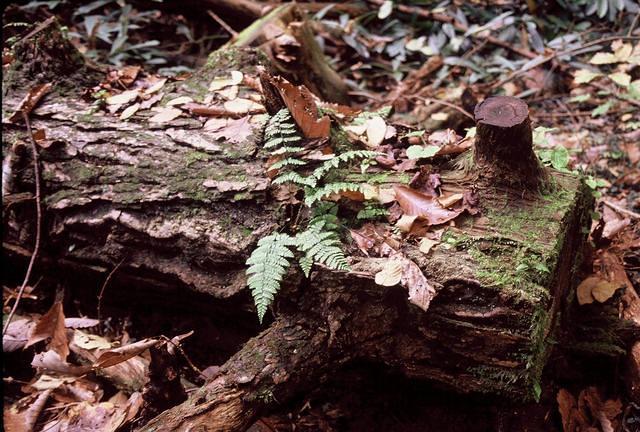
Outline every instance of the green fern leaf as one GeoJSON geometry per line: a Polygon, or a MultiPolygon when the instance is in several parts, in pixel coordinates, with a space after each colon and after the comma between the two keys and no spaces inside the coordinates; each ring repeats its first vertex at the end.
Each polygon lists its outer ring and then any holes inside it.
{"type": "Polygon", "coordinates": [[[307,277],[308,278],[310,274],[312,267],[313,263],[313,259],[311,256],[305,255],[299,261],[300,266],[306,278],[307,277]]]}
{"type": "Polygon", "coordinates": [[[316,202],[329,195],[333,193],[337,193],[347,191],[361,191],[361,185],[357,183],[330,183],[320,188],[315,190],[311,189],[306,192],[305,203],[308,206],[310,206],[316,202]]]}
{"type": "Polygon", "coordinates": [[[370,159],[380,155],[381,153],[372,151],[362,150],[355,150],[353,151],[348,151],[335,156],[333,158],[326,161],[319,167],[314,170],[312,177],[319,180],[332,170],[344,163],[357,159],[370,159]]]}
{"type": "Polygon", "coordinates": [[[281,160],[269,166],[269,170],[274,170],[282,168],[286,166],[290,166],[294,165],[298,166],[302,166],[307,164],[307,162],[299,159],[293,158],[287,158],[282,160],[281,160]]]}
{"type": "Polygon", "coordinates": [[[257,310],[258,317],[261,324],[268,307],[272,304],[275,294],[279,291],[281,282],[290,264],[289,259],[295,257],[290,247],[297,245],[297,240],[286,234],[277,233],[265,237],[260,240],[256,249],[252,252],[251,256],[247,259],[246,264],[250,266],[246,272],[248,276],[247,283],[251,291],[257,310]]]}
{"type": "Polygon", "coordinates": [[[303,186],[313,187],[316,183],[311,178],[304,177],[297,173],[293,171],[286,173],[275,178],[271,183],[275,184],[294,183],[303,186]]]}
{"type": "Polygon", "coordinates": [[[291,146],[286,146],[273,151],[272,152],[273,155],[277,155],[289,153],[291,154],[294,153],[304,150],[304,149],[305,148],[296,146],[290,147],[291,146]]]}
{"type": "Polygon", "coordinates": [[[324,223],[316,223],[296,236],[297,243],[297,247],[300,251],[304,252],[306,257],[310,258],[315,262],[323,264],[333,269],[342,270],[348,270],[349,266],[346,258],[340,246],[340,242],[336,232],[324,230],[324,223]]]}

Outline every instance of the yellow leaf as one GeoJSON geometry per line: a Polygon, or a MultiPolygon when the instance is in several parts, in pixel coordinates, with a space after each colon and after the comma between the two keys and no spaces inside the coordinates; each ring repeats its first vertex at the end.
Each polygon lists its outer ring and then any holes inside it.
{"type": "Polygon", "coordinates": [[[589,62],[589,63],[598,65],[603,64],[610,64],[619,62],[618,58],[613,54],[611,53],[607,53],[599,52],[594,55],[589,62]]]}
{"type": "Polygon", "coordinates": [[[428,254],[432,248],[441,242],[437,241],[425,237],[421,239],[419,246],[419,250],[425,254],[428,254]]]}
{"type": "Polygon", "coordinates": [[[611,282],[601,279],[592,289],[591,293],[594,299],[601,303],[603,303],[610,299],[618,289],[624,287],[617,283],[611,282]]]}
{"type": "Polygon", "coordinates": [[[613,73],[608,76],[611,80],[620,86],[625,87],[629,86],[631,82],[631,76],[628,74],[624,72],[615,72],[617,73],[613,73]]]}
{"type": "Polygon", "coordinates": [[[611,46],[614,48],[614,55],[619,62],[626,62],[630,57],[632,53],[633,49],[632,45],[630,44],[622,44],[615,47],[611,46]]]}
{"type": "Polygon", "coordinates": [[[579,305],[590,304],[594,302],[594,299],[592,295],[592,291],[593,287],[597,284],[600,278],[596,276],[590,276],[584,280],[578,285],[577,290],[577,298],[579,305]]]}
{"type": "Polygon", "coordinates": [[[581,69],[577,71],[576,71],[574,75],[574,83],[577,84],[581,84],[590,82],[592,80],[597,77],[602,75],[601,73],[595,72],[590,71],[586,69],[581,69]]]}

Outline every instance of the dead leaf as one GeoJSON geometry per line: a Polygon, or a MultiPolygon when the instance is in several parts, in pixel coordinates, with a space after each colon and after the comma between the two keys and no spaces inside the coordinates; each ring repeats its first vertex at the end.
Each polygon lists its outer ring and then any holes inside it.
{"type": "Polygon", "coordinates": [[[573,410],[576,410],[577,405],[576,400],[571,393],[564,389],[560,389],[558,393],[556,398],[558,405],[558,409],[561,416],[563,429],[564,432],[575,432],[575,422],[573,418],[574,414],[573,410]]]}
{"type": "Polygon", "coordinates": [[[578,303],[581,305],[591,303],[595,300],[601,303],[605,302],[613,296],[617,290],[624,287],[624,284],[613,281],[608,281],[596,275],[587,278],[578,285],[577,292],[578,303]]]}
{"type": "Polygon", "coordinates": [[[28,116],[35,107],[44,96],[50,91],[52,87],[52,83],[44,83],[46,84],[37,85],[31,88],[27,94],[18,105],[13,115],[9,118],[9,122],[14,122],[22,117],[23,113],[28,116]]]}
{"type": "Polygon", "coordinates": [[[227,101],[223,105],[225,110],[231,113],[236,114],[254,114],[266,112],[264,106],[249,99],[241,98],[235,98],[235,99],[227,101]]]}
{"type": "Polygon", "coordinates": [[[403,214],[400,218],[396,223],[395,226],[399,228],[400,230],[401,231],[406,233],[411,231],[411,229],[415,221],[418,217],[418,215],[411,215],[403,214]]]}
{"type": "Polygon", "coordinates": [[[34,396],[28,396],[9,408],[4,408],[3,419],[3,425],[6,432],[32,432],[39,416],[47,402],[53,390],[46,390],[37,394],[34,401],[25,406],[29,407],[26,410],[20,411],[17,405],[25,399],[34,399],[34,396]]]}
{"type": "Polygon", "coordinates": [[[213,79],[209,86],[209,91],[216,91],[222,89],[226,87],[240,84],[243,81],[244,75],[241,71],[231,71],[230,77],[218,77],[213,79]]]}
{"type": "Polygon", "coordinates": [[[436,295],[436,290],[428,281],[418,266],[411,260],[403,257],[403,265],[402,278],[401,282],[404,287],[408,289],[410,302],[419,307],[425,312],[428,310],[430,303],[436,295]]]}
{"type": "Polygon", "coordinates": [[[456,193],[446,196],[441,196],[437,199],[440,204],[443,208],[449,208],[458,203],[463,199],[463,193],[456,193]]]}
{"type": "Polygon", "coordinates": [[[179,109],[171,107],[166,107],[168,108],[163,108],[155,115],[149,119],[149,122],[157,123],[160,124],[167,123],[175,119],[180,116],[183,112],[179,109]]]}
{"type": "Polygon", "coordinates": [[[146,89],[143,94],[146,96],[150,95],[157,92],[163,88],[167,80],[166,78],[162,78],[157,81],[146,89]]]}
{"type": "Polygon", "coordinates": [[[419,249],[422,253],[427,254],[429,253],[432,248],[440,243],[440,241],[433,240],[428,238],[422,238],[419,244],[419,249]]]}
{"type": "Polygon", "coordinates": [[[101,322],[97,319],[85,318],[87,317],[79,318],[74,317],[72,318],[65,318],[64,323],[66,328],[87,328],[96,326],[101,322]]]}
{"type": "Polygon", "coordinates": [[[367,144],[371,147],[376,147],[380,145],[384,141],[386,133],[387,126],[384,120],[379,116],[374,116],[366,121],[366,126],[367,144]]]}
{"type": "Polygon", "coordinates": [[[389,259],[385,264],[382,270],[375,274],[374,280],[376,284],[383,286],[392,286],[396,285],[400,282],[402,278],[403,268],[402,264],[399,260],[395,259],[389,259]]]}
{"type": "Polygon", "coordinates": [[[123,110],[123,111],[120,115],[120,120],[126,120],[133,116],[140,108],[140,103],[135,103],[123,110]]]}
{"type": "Polygon", "coordinates": [[[325,138],[329,136],[330,128],[330,120],[328,115],[318,119],[318,110],[311,93],[304,85],[299,86],[295,86],[285,79],[279,76],[276,76],[267,78],[275,86],[295,121],[302,131],[306,138],[325,138]]]}
{"type": "Polygon", "coordinates": [[[69,353],[68,341],[64,322],[65,319],[61,302],[55,302],[48,312],[40,318],[28,340],[26,347],[30,346],[40,341],[51,338],[51,340],[48,344],[48,348],[58,353],[63,361],[65,360],[69,353]]]}
{"type": "Polygon", "coordinates": [[[19,319],[14,319],[9,325],[6,332],[3,336],[3,352],[12,352],[21,349],[25,347],[29,338],[29,335],[33,330],[37,322],[29,318],[23,318],[19,319]]]}
{"type": "Polygon", "coordinates": [[[118,77],[120,81],[123,85],[127,87],[133,83],[141,69],[141,66],[125,66],[118,71],[118,77]]]}
{"type": "Polygon", "coordinates": [[[462,213],[463,209],[453,210],[444,209],[433,196],[427,195],[405,186],[394,186],[396,198],[405,215],[417,216],[427,221],[429,225],[438,225],[449,221],[455,218],[462,213]]]}
{"type": "Polygon", "coordinates": [[[182,97],[178,97],[171,100],[166,103],[166,106],[175,106],[193,102],[193,98],[192,98],[188,96],[180,96],[182,97]]]}
{"type": "Polygon", "coordinates": [[[107,368],[116,365],[136,356],[147,349],[158,344],[160,341],[156,339],[150,339],[148,338],[132,344],[110,350],[102,353],[95,362],[93,366],[95,368],[107,368]]]}
{"type": "Polygon", "coordinates": [[[240,144],[246,141],[253,133],[254,127],[250,122],[250,116],[246,116],[238,119],[233,119],[227,118],[223,119],[215,118],[210,119],[204,124],[204,129],[210,132],[209,135],[214,139],[225,139],[232,143],[240,144]]]}
{"type": "Polygon", "coordinates": [[[104,338],[100,336],[95,335],[86,333],[79,330],[74,330],[72,342],[79,347],[89,350],[98,349],[109,349],[113,346],[109,341],[104,338]]]}
{"type": "Polygon", "coordinates": [[[106,99],[106,103],[109,105],[119,105],[126,104],[133,101],[138,97],[139,93],[140,92],[136,89],[132,90],[128,90],[116,95],[111,96],[106,99]]]}
{"type": "Polygon", "coordinates": [[[227,88],[216,91],[216,94],[218,94],[227,100],[233,100],[237,98],[239,93],[239,88],[236,84],[232,86],[228,87],[227,88]]]}
{"type": "Polygon", "coordinates": [[[91,370],[91,366],[75,366],[68,363],[62,359],[58,353],[52,350],[46,351],[46,352],[35,354],[31,364],[34,368],[39,368],[58,373],[72,375],[83,375],[91,370]]]}

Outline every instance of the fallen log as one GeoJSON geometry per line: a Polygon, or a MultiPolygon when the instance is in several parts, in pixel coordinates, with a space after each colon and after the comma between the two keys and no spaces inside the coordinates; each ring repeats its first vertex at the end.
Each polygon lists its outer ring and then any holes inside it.
{"type": "MultiPolygon", "coordinates": [[[[335,369],[355,359],[381,363],[410,377],[435,380],[460,392],[483,392],[524,399],[539,397],[539,382],[560,312],[573,297],[574,269],[580,260],[593,198],[579,177],[542,168],[532,152],[527,106],[512,98],[485,101],[476,113],[479,135],[474,158],[466,157],[466,169],[443,172],[442,177],[463,190],[478,181],[482,217],[463,217],[455,227],[448,227],[441,243],[426,256],[413,244],[402,245],[402,253],[416,264],[438,292],[426,311],[409,301],[404,287],[376,285],[375,276],[389,259],[352,256],[350,273],[317,268],[308,280],[293,272],[279,295],[274,322],[227,361],[213,380],[189,397],[187,401],[159,415],[140,430],[244,430],[259,415],[318,384],[335,369]],[[482,115],[484,106],[492,107],[489,116],[482,115]]],[[[43,257],[61,266],[71,263],[76,271],[109,269],[122,262],[118,272],[141,286],[197,291],[221,300],[246,293],[245,261],[258,239],[287,225],[287,217],[275,200],[263,165],[269,154],[261,148],[261,126],[247,122],[248,134],[241,138],[220,137],[207,130],[201,118],[183,115],[165,124],[148,123],[153,113],[143,110],[126,121],[98,110],[79,97],[78,89],[57,87],[32,114],[34,128],[46,131],[48,146],[41,149],[45,215],[43,257]]],[[[254,51],[229,48],[213,54],[205,67],[188,80],[168,85],[163,101],[186,95],[199,102],[212,79],[240,69],[247,77],[257,77],[256,66],[264,57],[254,51]]],[[[22,246],[33,241],[33,200],[21,200],[5,209],[4,249],[13,257],[24,254],[22,246]]],[[[33,175],[27,155],[15,160],[9,199],[33,191],[33,175]]],[[[3,150],[8,151],[26,141],[23,125],[3,123],[3,150]]],[[[11,113],[28,88],[8,84],[4,108],[11,113]]]]}

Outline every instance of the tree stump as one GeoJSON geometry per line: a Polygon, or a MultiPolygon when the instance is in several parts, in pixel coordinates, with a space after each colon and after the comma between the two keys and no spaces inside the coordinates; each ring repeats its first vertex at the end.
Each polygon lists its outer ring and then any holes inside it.
{"type": "MultiPolygon", "coordinates": [[[[523,399],[539,396],[540,380],[559,312],[573,296],[574,276],[590,221],[591,193],[579,177],[541,168],[533,158],[529,121],[517,102],[509,102],[509,121],[492,112],[493,101],[480,104],[479,134],[475,160],[481,180],[481,217],[465,217],[446,229],[442,243],[425,256],[412,242],[401,248],[438,291],[427,312],[408,301],[405,288],[377,286],[373,278],[388,259],[351,256],[352,272],[344,273],[316,267],[309,280],[292,273],[278,297],[274,322],[222,365],[219,375],[189,397],[187,401],[159,415],[141,431],[180,430],[243,431],[259,415],[320,384],[331,372],[354,359],[380,363],[413,378],[434,380],[460,392],[481,392],[523,399]],[[533,190],[523,194],[522,185],[533,190]]],[[[260,237],[286,226],[286,216],[276,205],[264,167],[268,153],[261,149],[262,130],[256,126],[240,143],[211,136],[199,118],[184,116],[162,125],[149,125],[151,113],[139,112],[127,122],[93,109],[91,103],[81,99],[78,88],[57,88],[32,114],[33,127],[45,130],[52,145],[41,150],[45,215],[42,255],[57,273],[64,268],[105,273],[123,260],[110,289],[115,290],[118,277],[126,277],[128,291],[150,286],[160,294],[199,291],[219,300],[247,298],[245,260],[260,237]]],[[[212,79],[235,69],[257,78],[256,66],[265,57],[253,50],[228,49],[212,54],[207,65],[188,80],[170,85],[165,100],[186,94],[198,101],[212,79]]],[[[33,200],[15,200],[5,212],[3,245],[10,258],[28,255],[23,246],[33,241],[33,200]]],[[[9,198],[27,195],[34,187],[30,160],[17,161],[9,198]]],[[[18,124],[3,124],[3,151],[26,140],[24,128],[18,124]]],[[[12,86],[3,103],[9,112],[15,108],[29,87],[12,86]]],[[[465,187],[462,180],[451,187],[465,187]]]]}
{"type": "Polygon", "coordinates": [[[502,184],[514,187],[522,187],[536,191],[541,190],[546,186],[547,176],[533,151],[531,126],[526,103],[520,99],[512,97],[498,96],[488,98],[476,106],[474,113],[477,124],[477,137],[474,156],[476,167],[481,178],[488,184],[502,184]]]}

